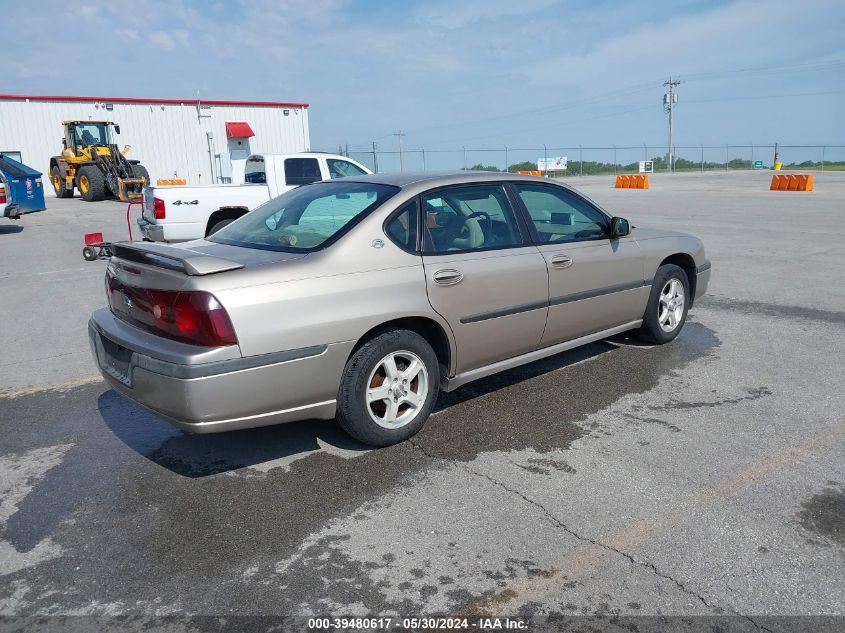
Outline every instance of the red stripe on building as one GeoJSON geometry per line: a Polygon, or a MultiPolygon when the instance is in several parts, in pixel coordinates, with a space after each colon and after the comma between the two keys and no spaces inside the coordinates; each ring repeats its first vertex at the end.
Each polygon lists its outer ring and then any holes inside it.
{"type": "Polygon", "coordinates": [[[0,94],[0,100],[38,101],[57,102],[93,102],[116,103],[165,105],[195,105],[198,101],[201,105],[220,106],[239,106],[309,108],[309,103],[267,101],[214,100],[180,99],[164,99],[120,97],[74,96],[37,95],[0,94]]]}

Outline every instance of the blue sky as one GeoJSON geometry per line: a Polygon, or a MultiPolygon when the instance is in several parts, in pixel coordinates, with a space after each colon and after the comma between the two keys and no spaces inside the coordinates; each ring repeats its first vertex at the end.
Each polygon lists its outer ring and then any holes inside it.
{"type": "Polygon", "coordinates": [[[666,143],[666,117],[661,108],[662,81],[670,75],[680,78],[676,144],[770,143],[845,144],[845,4],[840,0],[767,1],[577,2],[550,0],[434,0],[427,2],[389,2],[329,0],[246,0],[235,2],[202,2],[190,0],[83,0],[73,4],[48,0],[33,5],[15,0],[1,0],[4,26],[3,92],[161,97],[191,97],[309,101],[313,148],[330,149],[347,142],[353,149],[377,141],[383,149],[395,149],[394,130],[405,130],[405,147],[458,148],[666,143]]]}

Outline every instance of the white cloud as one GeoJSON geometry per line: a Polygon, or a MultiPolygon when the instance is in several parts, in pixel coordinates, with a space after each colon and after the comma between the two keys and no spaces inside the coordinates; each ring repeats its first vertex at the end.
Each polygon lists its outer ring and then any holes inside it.
{"type": "MultiPolygon", "coordinates": [[[[85,20],[59,0],[49,0],[38,17],[21,10],[4,18],[18,26],[9,35],[6,81],[10,91],[181,97],[198,89],[207,97],[300,100],[312,103],[312,137],[316,146],[331,147],[342,141],[362,143],[388,135],[401,127],[409,132],[408,142],[456,146],[466,138],[480,143],[535,142],[603,143],[662,139],[661,80],[670,73],[689,77],[681,91],[680,134],[707,141],[715,125],[721,140],[739,133],[768,140],[782,124],[776,108],[758,107],[755,114],[733,104],[734,117],[723,116],[730,104],[692,105],[705,97],[728,97],[740,90],[747,94],[767,94],[843,86],[842,73],[821,70],[787,75],[752,73],[694,78],[693,73],[821,59],[845,59],[845,46],[841,37],[845,6],[832,0],[751,2],[590,5],[549,0],[443,0],[414,4],[361,4],[339,0],[245,0],[208,5],[192,0],[87,0],[85,20]],[[108,55],[98,54],[99,73],[67,73],[61,69],[90,63],[90,47],[56,48],[69,22],[80,42],[95,41],[108,55]],[[610,112],[625,112],[654,102],[654,109],[607,117],[610,112]],[[648,90],[633,92],[619,89],[649,81],[648,90]],[[534,112],[524,112],[555,104],[571,105],[534,112]],[[129,67],[142,68],[141,74],[120,72],[129,67]]],[[[832,113],[837,101],[832,97],[813,102],[809,125],[820,136],[835,136],[838,128],[832,113]]]]}

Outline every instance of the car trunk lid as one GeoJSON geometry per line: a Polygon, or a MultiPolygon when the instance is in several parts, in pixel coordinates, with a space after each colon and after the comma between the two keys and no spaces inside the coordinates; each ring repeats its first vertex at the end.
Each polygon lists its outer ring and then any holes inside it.
{"type": "Polygon", "coordinates": [[[305,257],[306,253],[293,253],[262,250],[215,243],[204,240],[198,240],[178,245],[172,245],[150,242],[125,242],[117,243],[112,246],[113,255],[120,260],[130,261],[149,266],[179,272],[189,276],[205,276],[235,270],[274,263],[297,260],[305,257]]]}

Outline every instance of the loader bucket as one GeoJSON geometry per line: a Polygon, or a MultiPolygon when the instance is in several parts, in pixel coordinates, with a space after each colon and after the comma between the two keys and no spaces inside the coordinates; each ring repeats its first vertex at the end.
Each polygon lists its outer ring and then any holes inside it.
{"type": "Polygon", "coordinates": [[[118,196],[121,201],[128,202],[140,200],[142,196],[142,189],[147,183],[144,178],[118,178],[118,196]]]}

